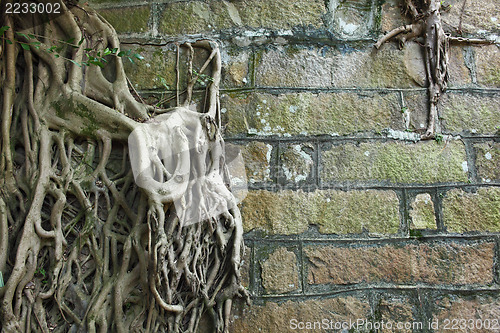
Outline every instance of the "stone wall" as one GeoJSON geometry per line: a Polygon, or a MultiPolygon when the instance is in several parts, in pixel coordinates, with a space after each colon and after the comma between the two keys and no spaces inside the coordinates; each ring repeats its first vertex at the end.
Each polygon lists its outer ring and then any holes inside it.
{"type": "MultiPolygon", "coordinates": [[[[500,317],[500,48],[496,45],[453,45],[450,50],[450,85],[439,106],[438,140],[421,142],[417,133],[425,126],[427,116],[426,83],[420,46],[412,42],[401,50],[392,42],[375,51],[372,44],[384,32],[405,23],[396,0],[289,0],[135,1],[101,0],[90,2],[119,31],[123,46],[140,52],[146,59],[126,68],[136,89],[147,98],[162,96],[163,82],[175,89],[175,42],[207,37],[220,42],[223,60],[221,96],[226,141],[238,145],[243,151],[251,190],[242,205],[247,253],[244,262],[244,282],[253,296],[253,306],[240,305],[234,312],[232,332],[295,332],[309,321],[328,326],[343,321],[355,321],[416,323],[408,331],[444,331],[448,319],[466,319],[470,326],[500,317]]],[[[467,0],[447,0],[448,10],[442,15],[446,30],[455,33],[460,24],[464,35],[500,41],[500,8],[496,0],[467,0]]],[[[351,331],[369,331],[368,323],[351,331]]],[[[404,331],[385,326],[381,331],[404,331]]]]}

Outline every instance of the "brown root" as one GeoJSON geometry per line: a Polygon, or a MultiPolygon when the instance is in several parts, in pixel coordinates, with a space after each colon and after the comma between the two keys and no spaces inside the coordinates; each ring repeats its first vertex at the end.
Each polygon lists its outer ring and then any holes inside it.
{"type": "Polygon", "coordinates": [[[189,107],[197,78],[192,69],[193,54],[202,48],[211,54],[198,73],[211,66],[212,80],[207,90],[209,103],[202,114],[184,110],[179,101],[183,94],[178,90],[179,109],[158,110],[159,118],[181,117],[176,126],[167,128],[180,153],[170,161],[152,156],[155,170],[161,170],[161,178],[145,179],[153,185],[148,189],[138,189],[129,162],[127,142],[130,132],[151,121],[148,114],[153,108],[135,100],[130,92],[120,57],[113,57],[109,62],[113,73],[111,77],[98,66],[82,67],[77,64],[85,60],[83,48],[92,48],[98,51],[120,47],[114,29],[93,11],[61,2],[64,13],[40,25],[17,16],[4,16],[0,23],[11,27],[4,36],[14,41],[14,30],[35,36],[41,47],[24,50],[18,42],[11,44],[3,42],[0,66],[1,139],[0,148],[0,268],[6,284],[0,290],[0,331],[8,332],[196,332],[201,316],[212,316],[217,333],[227,331],[232,298],[246,292],[240,284],[239,266],[243,246],[241,217],[232,195],[225,184],[229,183],[224,158],[224,144],[220,134],[218,91],[221,65],[219,51],[215,42],[203,41],[178,46],[188,49],[191,54],[184,105],[189,107]],[[181,223],[185,205],[196,208],[200,217],[216,205],[219,213],[192,224],[181,223]],[[76,48],[69,47],[58,56],[45,50],[71,38],[85,41],[76,48]],[[168,185],[171,180],[184,175],[185,190],[180,192],[184,206],[178,206],[174,197],[165,193],[179,191],[179,186],[168,185]],[[208,145],[199,151],[193,150],[188,142],[194,126],[208,145]],[[196,181],[208,175],[217,175],[222,182],[196,181]],[[200,202],[193,193],[211,200],[200,202]]]}

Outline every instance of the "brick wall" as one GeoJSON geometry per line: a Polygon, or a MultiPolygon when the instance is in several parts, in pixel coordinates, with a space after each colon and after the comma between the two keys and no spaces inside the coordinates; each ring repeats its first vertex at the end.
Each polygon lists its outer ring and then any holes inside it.
{"type": "MultiPolygon", "coordinates": [[[[360,319],[372,322],[418,322],[409,331],[445,331],[446,319],[485,320],[499,319],[500,311],[500,49],[498,45],[476,46],[450,46],[450,86],[439,106],[439,129],[443,135],[442,140],[421,142],[416,132],[426,125],[427,107],[424,69],[419,45],[410,42],[402,51],[391,42],[376,53],[371,45],[384,32],[404,23],[397,1],[360,0],[336,1],[303,0],[163,1],[135,1],[103,0],[90,3],[118,29],[124,48],[132,48],[145,56],[144,62],[126,65],[133,85],[146,97],[155,99],[162,94],[161,75],[171,87],[175,87],[175,48],[171,42],[203,37],[220,41],[223,60],[221,95],[226,141],[242,148],[251,190],[242,205],[247,252],[244,263],[244,282],[254,297],[252,308],[240,304],[234,312],[232,332],[293,332],[303,323],[327,320],[329,324],[360,319]]],[[[451,0],[449,10],[442,15],[447,31],[453,31],[460,23],[465,35],[500,41],[500,9],[496,0],[469,0],[462,11],[463,0],[451,0]]],[[[386,327],[380,331],[404,331],[386,327]]],[[[370,330],[365,324],[358,331],[370,330]]]]}

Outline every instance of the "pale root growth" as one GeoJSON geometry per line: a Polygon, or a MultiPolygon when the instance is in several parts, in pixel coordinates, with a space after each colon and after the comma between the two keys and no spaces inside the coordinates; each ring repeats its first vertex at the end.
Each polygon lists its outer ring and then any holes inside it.
{"type": "Polygon", "coordinates": [[[386,42],[395,38],[399,40],[400,45],[404,45],[406,41],[414,40],[423,46],[426,75],[428,84],[428,94],[429,100],[428,119],[426,131],[421,137],[422,140],[435,138],[436,124],[438,117],[437,108],[439,100],[446,91],[448,79],[448,51],[450,42],[463,43],[486,44],[491,44],[490,41],[457,37],[452,37],[444,32],[442,24],[440,11],[442,2],[438,0],[428,0],[424,1],[414,0],[405,0],[404,5],[406,14],[412,19],[413,23],[409,25],[402,26],[394,29],[380,38],[374,46],[377,50],[386,42]]]}
{"type": "MultiPolygon", "coordinates": [[[[1,138],[0,147],[0,268],[6,285],[0,289],[0,330],[7,332],[196,332],[202,314],[213,319],[214,331],[227,332],[232,299],[237,295],[247,293],[240,283],[239,267],[243,240],[240,212],[228,187],[229,181],[224,156],[224,144],[220,134],[218,87],[220,76],[220,57],[216,43],[201,41],[180,46],[193,52],[206,48],[210,56],[200,73],[210,65],[213,79],[207,90],[209,103],[202,114],[186,110],[193,95],[196,79],[190,70],[186,90],[178,93],[179,106],[171,110],[158,110],[138,102],[131,95],[120,57],[110,57],[104,70],[96,66],[82,67],[76,64],[85,60],[84,47],[98,50],[121,48],[114,29],[95,12],[61,2],[63,14],[36,25],[25,17],[3,15],[1,24],[11,27],[3,37],[28,43],[13,31],[34,35],[41,47],[24,50],[19,43],[9,44],[2,40],[0,70],[1,138]],[[140,177],[149,188],[141,189],[136,186],[127,148],[128,135],[141,126],[170,119],[175,120],[162,131],[169,139],[160,148],[170,150],[172,161],[138,148],[138,161],[153,163],[154,167],[140,177]],[[198,223],[184,224],[176,205],[177,200],[198,208],[198,223]],[[62,41],[73,39],[76,43],[83,38],[84,42],[76,48],[68,47],[59,58],[46,50],[62,41]],[[207,144],[197,146],[188,141],[192,134],[207,144]],[[209,197],[210,201],[198,202],[193,194],[209,197]],[[149,113],[162,114],[152,121],[149,113]]],[[[138,140],[147,139],[139,134],[138,140]]]]}

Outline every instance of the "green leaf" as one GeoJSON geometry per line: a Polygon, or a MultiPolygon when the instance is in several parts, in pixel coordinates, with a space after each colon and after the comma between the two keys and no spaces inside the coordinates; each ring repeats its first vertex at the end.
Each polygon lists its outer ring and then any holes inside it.
{"type": "Polygon", "coordinates": [[[125,52],[124,51],[120,51],[117,55],[119,57],[121,57],[125,55],[125,52]]]}
{"type": "Polygon", "coordinates": [[[34,39],[36,38],[35,35],[31,34],[28,34],[29,38],[34,39]]]}
{"type": "Polygon", "coordinates": [[[67,40],[66,43],[71,44],[75,41],[75,38],[71,38],[67,40]]]}
{"type": "Polygon", "coordinates": [[[118,48],[114,48],[110,51],[114,54],[116,54],[118,52],[118,48]]]}
{"type": "Polygon", "coordinates": [[[145,59],[144,58],[142,55],[138,54],[134,54],[133,56],[138,59],[141,60],[145,59]]]}
{"type": "Polygon", "coordinates": [[[111,49],[110,51],[109,48],[106,48],[103,52],[104,55],[102,56],[106,56],[112,53],[111,49]]]}
{"type": "Polygon", "coordinates": [[[78,46],[79,46],[84,42],[85,38],[83,36],[82,39],[79,41],[78,46]]]}
{"type": "Polygon", "coordinates": [[[21,47],[25,50],[30,50],[30,49],[29,45],[24,43],[20,43],[21,47]]]}
{"type": "Polygon", "coordinates": [[[127,57],[129,61],[133,64],[135,64],[133,59],[131,57],[127,57]]]}
{"type": "Polygon", "coordinates": [[[82,67],[82,65],[75,61],[71,59],[69,59],[69,61],[80,67],[82,67]]]}
{"type": "Polygon", "coordinates": [[[10,40],[8,39],[7,39],[6,38],[6,42],[11,45],[14,43],[10,40]]]}
{"type": "Polygon", "coordinates": [[[0,28],[0,36],[4,34],[5,32],[6,31],[11,28],[8,26],[3,26],[1,27],[0,28]]]}
{"type": "Polygon", "coordinates": [[[26,34],[18,32],[16,32],[16,34],[23,37],[27,39],[29,39],[29,38],[26,34]]]}
{"type": "Polygon", "coordinates": [[[56,57],[54,58],[59,58],[61,56],[58,54],[53,55],[56,57]]]}

